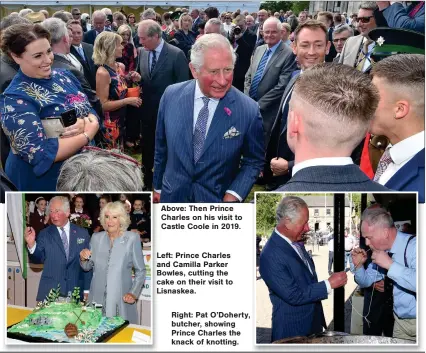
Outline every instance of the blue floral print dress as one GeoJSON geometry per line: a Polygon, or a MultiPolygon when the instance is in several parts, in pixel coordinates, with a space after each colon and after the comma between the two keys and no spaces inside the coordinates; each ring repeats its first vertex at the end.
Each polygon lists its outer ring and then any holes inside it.
{"type": "Polygon", "coordinates": [[[58,138],[47,138],[40,120],[60,116],[63,112],[75,108],[78,117],[84,117],[91,113],[96,115],[81,87],[80,83],[72,73],[63,69],[53,69],[50,78],[44,79],[39,79],[28,77],[20,70],[0,98],[0,121],[3,129],[10,142],[11,148],[5,167],[6,174],[20,191],[56,191],[56,184],[62,162],[54,162],[59,148],[58,138]]]}

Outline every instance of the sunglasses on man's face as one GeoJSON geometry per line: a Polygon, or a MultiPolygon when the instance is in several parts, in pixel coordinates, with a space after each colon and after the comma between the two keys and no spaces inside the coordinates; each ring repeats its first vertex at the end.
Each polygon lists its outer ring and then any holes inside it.
{"type": "Polygon", "coordinates": [[[367,16],[365,17],[358,17],[354,20],[356,20],[356,22],[369,23],[370,19],[374,17],[375,16],[367,16]]]}

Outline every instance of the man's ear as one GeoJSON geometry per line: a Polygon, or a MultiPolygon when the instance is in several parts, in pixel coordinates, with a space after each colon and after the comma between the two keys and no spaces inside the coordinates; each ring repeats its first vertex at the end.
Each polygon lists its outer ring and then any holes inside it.
{"type": "Polygon", "coordinates": [[[191,71],[193,77],[196,79],[198,78],[198,73],[192,63],[189,63],[189,67],[191,71]]]}
{"type": "Polygon", "coordinates": [[[326,50],[326,55],[330,54],[329,53],[330,48],[331,46],[331,42],[329,41],[327,41],[326,50]]]}
{"type": "Polygon", "coordinates": [[[289,111],[288,122],[288,129],[289,131],[292,135],[297,134],[300,132],[300,128],[301,118],[299,112],[298,114],[295,110],[291,110],[289,111]]]}
{"type": "Polygon", "coordinates": [[[395,111],[395,115],[394,118],[397,119],[401,119],[405,117],[409,114],[411,108],[410,104],[411,103],[406,100],[400,100],[396,102],[394,110],[395,111]]]}

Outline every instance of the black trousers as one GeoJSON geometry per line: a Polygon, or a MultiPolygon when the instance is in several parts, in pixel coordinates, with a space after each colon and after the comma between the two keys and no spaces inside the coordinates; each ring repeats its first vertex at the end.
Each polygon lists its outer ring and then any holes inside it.
{"type": "Polygon", "coordinates": [[[141,134],[142,136],[141,140],[142,160],[142,170],[144,177],[144,185],[147,190],[152,190],[153,176],[154,159],[155,147],[155,139],[156,127],[157,115],[158,111],[148,110],[144,110],[142,114],[141,125],[141,134]]]}
{"type": "Polygon", "coordinates": [[[369,325],[363,317],[363,335],[373,335],[382,336],[382,334],[387,337],[392,337],[393,333],[393,325],[394,325],[392,292],[389,293],[389,290],[385,290],[385,292],[381,292],[374,290],[373,298],[371,300],[372,292],[372,287],[364,289],[364,304],[363,315],[366,316],[370,306],[370,300],[371,304],[370,312],[367,318],[370,322],[369,325]]]}
{"type": "Polygon", "coordinates": [[[140,138],[141,126],[142,111],[141,107],[139,108],[128,105],[127,108],[125,122],[125,141],[134,142],[140,138]]]}

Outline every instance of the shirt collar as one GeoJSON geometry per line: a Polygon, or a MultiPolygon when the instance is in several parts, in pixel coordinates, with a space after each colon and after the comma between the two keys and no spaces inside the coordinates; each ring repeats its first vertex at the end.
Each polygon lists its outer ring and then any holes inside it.
{"type": "Polygon", "coordinates": [[[397,234],[394,243],[393,242],[391,249],[388,251],[394,254],[399,252],[404,251],[406,245],[405,242],[407,235],[399,231],[397,231],[397,234]]]}
{"type": "Polygon", "coordinates": [[[292,241],[288,238],[282,234],[276,229],[278,228],[275,228],[275,232],[282,238],[287,242],[288,242],[288,244],[292,245],[292,241]]]}
{"type": "MultiPolygon", "coordinates": [[[[196,80],[195,94],[194,98],[195,98],[194,100],[200,99],[204,97],[206,97],[205,96],[201,90],[199,86],[198,80],[196,80]]],[[[219,99],[213,98],[208,98],[210,99],[214,101],[220,102],[219,101],[219,99]]]]}
{"type": "MultiPolygon", "coordinates": [[[[68,221],[64,227],[63,227],[66,233],[69,234],[70,228],[70,222],[68,221]]],[[[61,227],[57,227],[57,228],[59,232],[60,234],[61,232],[61,227]]]]}
{"type": "Polygon", "coordinates": [[[83,213],[83,209],[75,209],[76,214],[78,212],[79,213],[83,213]]]}
{"type": "Polygon", "coordinates": [[[45,216],[45,213],[44,212],[40,212],[40,211],[41,210],[37,209],[38,214],[41,216],[45,216]]]}
{"type": "Polygon", "coordinates": [[[422,131],[405,139],[390,147],[389,152],[392,158],[394,164],[398,165],[406,161],[411,158],[419,152],[425,147],[424,142],[425,137],[425,133],[426,132],[422,131]]]}
{"type": "Polygon", "coordinates": [[[162,50],[164,45],[164,41],[162,38],[159,44],[155,49],[155,50],[157,54],[157,59],[162,50]]]}
{"type": "Polygon", "coordinates": [[[267,50],[269,49],[271,50],[271,54],[275,54],[274,53],[278,47],[281,43],[283,41],[279,40],[281,41],[278,41],[278,43],[276,43],[273,47],[269,48],[269,46],[267,50]]]}
{"type": "Polygon", "coordinates": [[[302,169],[309,167],[316,166],[340,166],[353,164],[352,158],[348,157],[324,157],[322,158],[318,158],[306,160],[299,163],[295,164],[292,170],[292,174],[293,176],[299,171],[302,169]]]}

